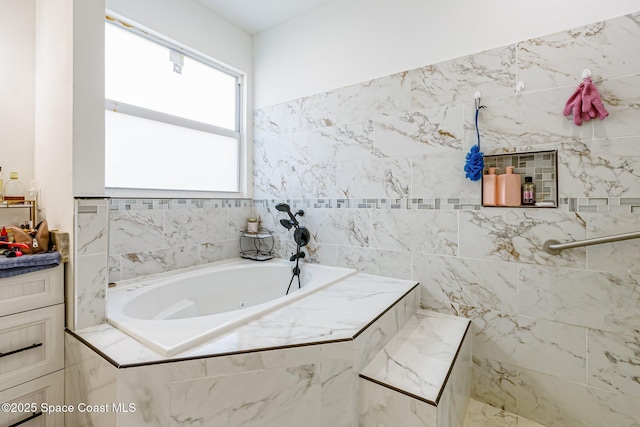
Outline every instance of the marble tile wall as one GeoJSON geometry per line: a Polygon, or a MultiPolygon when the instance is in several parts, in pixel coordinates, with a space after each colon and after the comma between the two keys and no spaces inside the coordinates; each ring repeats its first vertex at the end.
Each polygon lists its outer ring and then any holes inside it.
{"type": "Polygon", "coordinates": [[[130,278],[236,257],[239,253],[240,231],[246,229],[246,219],[252,216],[252,200],[212,199],[75,199],[75,290],[67,288],[67,300],[73,303],[68,304],[67,325],[71,330],[78,330],[100,324],[105,321],[106,305],[106,291],[108,283],[130,278]]]}
{"type": "MultiPolygon", "coordinates": [[[[309,227],[313,239],[305,249],[310,262],[355,267],[369,273],[420,280],[422,306],[473,319],[473,393],[475,398],[549,426],[634,426],[640,418],[640,354],[637,336],[640,329],[640,273],[637,260],[640,241],[634,240],[570,250],[551,256],[541,250],[546,239],[567,241],[640,230],[640,109],[640,55],[640,12],[529,40],[257,110],[255,116],[254,210],[276,235],[278,255],[287,256],[294,250],[292,235],[277,224],[282,215],[273,208],[281,200],[306,213],[301,221],[309,227]],[[464,179],[464,156],[475,140],[473,92],[482,92],[480,127],[482,150],[487,154],[558,150],[558,209],[481,208],[479,183],[464,179]],[[583,68],[589,68],[611,116],[575,127],[571,117],[562,116],[563,106],[580,81],[583,68]],[[525,90],[516,92],[518,81],[524,82],[525,90]]],[[[382,403],[388,399],[382,395],[372,397],[382,403]]]]}
{"type": "Polygon", "coordinates": [[[116,282],[120,280],[222,260],[238,256],[240,249],[240,232],[246,228],[246,219],[252,216],[252,204],[250,200],[196,199],[147,199],[141,200],[111,199],[109,205],[109,243],[108,250],[109,282],[116,282]]]}
{"type": "Polygon", "coordinates": [[[75,199],[74,248],[75,252],[74,277],[74,290],[67,287],[67,327],[73,330],[86,328],[103,322],[106,314],[106,294],[108,275],[107,263],[108,253],[108,236],[109,222],[108,199],[75,199]]]}

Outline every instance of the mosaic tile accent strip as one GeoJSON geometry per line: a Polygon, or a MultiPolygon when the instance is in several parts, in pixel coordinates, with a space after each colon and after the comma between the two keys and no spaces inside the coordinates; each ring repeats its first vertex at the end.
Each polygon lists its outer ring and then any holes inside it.
{"type": "MultiPolygon", "coordinates": [[[[422,198],[400,199],[261,199],[254,200],[244,199],[109,199],[109,209],[122,211],[129,210],[151,210],[197,208],[237,208],[268,207],[282,202],[290,205],[292,209],[397,209],[440,210],[467,210],[496,209],[492,207],[482,207],[480,198],[422,198]]],[[[592,213],[640,213],[640,198],[592,198],[577,197],[573,198],[559,198],[558,208],[562,211],[592,213]]]]}
{"type": "MultiPolygon", "coordinates": [[[[315,200],[307,199],[273,199],[253,200],[253,207],[266,208],[281,203],[286,203],[290,205],[292,210],[313,208],[318,209],[396,209],[419,210],[466,210],[517,209],[521,208],[509,208],[481,207],[480,198],[415,198],[411,199],[319,199],[315,200]]],[[[636,198],[574,198],[559,198],[558,210],[572,212],[627,213],[640,213],[640,199],[636,198]]],[[[549,209],[547,208],[532,208],[527,209],[549,209]]]]}
{"type": "Polygon", "coordinates": [[[253,207],[253,201],[249,199],[121,199],[113,198],[109,200],[109,210],[151,210],[174,209],[199,208],[249,208],[253,207]]]}

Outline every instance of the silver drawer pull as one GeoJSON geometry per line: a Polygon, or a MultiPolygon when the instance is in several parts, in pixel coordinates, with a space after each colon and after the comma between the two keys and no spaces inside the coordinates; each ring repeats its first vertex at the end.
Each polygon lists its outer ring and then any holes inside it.
{"type": "Polygon", "coordinates": [[[44,414],[40,411],[41,412],[35,413],[29,417],[8,426],[9,427],[16,427],[25,423],[42,415],[44,414]]]}
{"type": "Polygon", "coordinates": [[[8,356],[25,351],[42,346],[44,344],[42,343],[37,343],[30,346],[15,350],[5,353],[0,353],[0,358],[8,356]]]}

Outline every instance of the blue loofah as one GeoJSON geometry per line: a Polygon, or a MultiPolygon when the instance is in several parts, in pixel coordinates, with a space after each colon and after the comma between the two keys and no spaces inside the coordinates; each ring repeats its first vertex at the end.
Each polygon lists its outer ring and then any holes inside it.
{"type": "Polygon", "coordinates": [[[478,143],[471,148],[469,152],[465,157],[466,161],[464,168],[466,173],[466,177],[473,181],[477,181],[481,179],[484,167],[483,153],[480,150],[480,136],[478,126],[478,118],[480,109],[485,107],[479,105],[479,100],[476,100],[476,106],[475,123],[478,143]]]}
{"type": "Polygon", "coordinates": [[[466,156],[466,162],[464,168],[466,173],[466,177],[473,181],[477,181],[481,179],[484,166],[483,154],[479,149],[478,145],[474,145],[466,156]]]}

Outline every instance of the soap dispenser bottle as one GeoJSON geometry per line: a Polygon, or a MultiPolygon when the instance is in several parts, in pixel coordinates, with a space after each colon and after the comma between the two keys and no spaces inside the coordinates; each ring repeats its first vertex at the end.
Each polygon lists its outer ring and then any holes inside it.
{"type": "Polygon", "coordinates": [[[483,206],[497,206],[497,182],[496,167],[490,167],[488,170],[488,174],[483,175],[483,188],[482,192],[483,206]]]}
{"type": "Polygon", "coordinates": [[[498,175],[497,179],[498,193],[498,206],[506,206],[515,207],[521,205],[521,179],[519,174],[513,174],[514,166],[507,166],[505,174],[498,175]]]}

